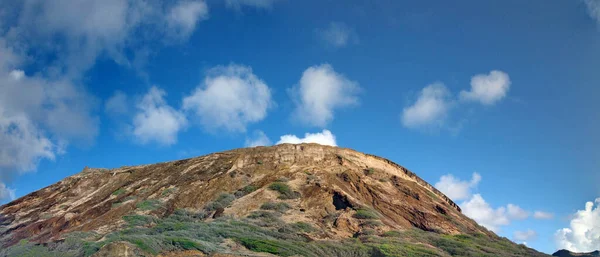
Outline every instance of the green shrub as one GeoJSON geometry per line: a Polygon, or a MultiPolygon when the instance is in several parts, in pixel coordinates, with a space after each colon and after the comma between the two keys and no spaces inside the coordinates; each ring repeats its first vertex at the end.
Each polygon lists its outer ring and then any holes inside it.
{"type": "Polygon", "coordinates": [[[126,192],[127,191],[123,188],[121,188],[117,190],[112,193],[112,195],[117,196],[121,194],[126,192]]]}
{"type": "Polygon", "coordinates": [[[260,208],[260,209],[267,210],[272,210],[277,211],[283,213],[290,209],[291,208],[287,203],[281,202],[267,202],[263,204],[262,204],[260,208]]]}
{"type": "Polygon", "coordinates": [[[280,194],[279,198],[282,199],[295,199],[300,197],[300,193],[293,191],[286,183],[280,182],[275,182],[270,185],[269,184],[269,189],[276,191],[280,194]]]}
{"type": "Polygon", "coordinates": [[[211,202],[206,205],[205,210],[209,211],[213,211],[218,209],[219,208],[225,208],[229,206],[235,200],[235,196],[231,194],[225,193],[221,193],[217,198],[215,201],[211,202]]]}
{"type": "Polygon", "coordinates": [[[154,222],[155,218],[151,216],[143,215],[126,215],[128,216],[123,216],[123,220],[129,224],[131,226],[144,226],[154,222]]]}
{"type": "Polygon", "coordinates": [[[180,249],[187,250],[203,250],[201,244],[187,238],[172,237],[168,237],[167,239],[166,237],[167,242],[180,249]]]}
{"type": "Polygon", "coordinates": [[[248,185],[235,192],[235,197],[240,198],[255,191],[259,189],[259,187],[255,185],[248,185]]]}
{"type": "Polygon", "coordinates": [[[150,211],[155,210],[161,207],[161,202],[158,200],[153,199],[151,200],[147,200],[141,201],[136,204],[136,208],[141,209],[139,210],[150,211]]]}
{"type": "Polygon", "coordinates": [[[247,216],[248,218],[253,219],[264,221],[267,224],[275,225],[280,222],[279,218],[281,214],[273,212],[265,211],[254,211],[247,216]]]}
{"type": "Polygon", "coordinates": [[[168,189],[164,189],[161,194],[162,197],[165,197],[173,193],[178,189],[175,188],[166,188],[168,189]]]}
{"type": "Polygon", "coordinates": [[[373,211],[368,209],[361,209],[363,208],[356,210],[356,212],[353,216],[354,218],[361,219],[377,219],[379,218],[377,214],[373,211]]]}
{"type": "Polygon", "coordinates": [[[306,232],[310,232],[314,231],[314,229],[310,224],[303,222],[296,222],[291,225],[301,231],[306,232]]]}
{"type": "Polygon", "coordinates": [[[402,233],[398,231],[396,231],[390,230],[392,231],[387,231],[382,234],[383,237],[401,237],[402,235],[402,233]]]}

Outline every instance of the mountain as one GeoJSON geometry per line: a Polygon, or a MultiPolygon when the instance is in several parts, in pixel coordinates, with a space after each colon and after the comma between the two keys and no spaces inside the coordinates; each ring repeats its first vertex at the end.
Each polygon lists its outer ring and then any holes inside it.
{"type": "Polygon", "coordinates": [[[560,250],[554,253],[552,256],[567,257],[599,257],[600,255],[600,251],[595,251],[587,253],[577,253],[568,251],[563,249],[564,250],[560,250]]]}
{"type": "Polygon", "coordinates": [[[284,145],[239,149],[188,159],[156,164],[105,169],[86,168],[80,173],[0,207],[0,256],[274,256],[548,256],[522,245],[518,245],[487,230],[461,213],[460,207],[442,193],[407,169],[386,159],[348,149],[312,144],[284,145]]]}

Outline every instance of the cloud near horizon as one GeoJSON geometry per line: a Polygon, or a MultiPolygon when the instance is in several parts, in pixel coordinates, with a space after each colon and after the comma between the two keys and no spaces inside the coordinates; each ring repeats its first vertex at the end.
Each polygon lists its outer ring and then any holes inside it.
{"type": "Polygon", "coordinates": [[[251,137],[247,137],[245,143],[245,147],[268,146],[272,144],[272,142],[271,141],[264,132],[260,130],[256,130],[251,137]]]}
{"type": "Polygon", "coordinates": [[[442,176],[439,181],[434,186],[453,200],[465,200],[458,205],[461,207],[463,214],[473,219],[479,224],[494,232],[498,233],[502,227],[510,224],[512,220],[522,220],[529,217],[529,213],[518,206],[510,203],[505,206],[494,208],[483,198],[481,194],[472,194],[472,189],[473,191],[483,178],[477,173],[473,173],[472,177],[470,181],[464,181],[457,178],[450,174],[442,176]]]}
{"type": "Polygon", "coordinates": [[[292,143],[290,144],[311,143],[315,143],[323,145],[337,146],[335,134],[334,136],[330,131],[325,129],[319,133],[305,133],[303,139],[291,134],[281,136],[279,141],[275,144],[292,143]]]}
{"type": "Polygon", "coordinates": [[[473,173],[470,181],[462,181],[449,174],[442,176],[438,182],[433,186],[442,192],[447,196],[453,200],[463,200],[471,197],[471,190],[476,187],[481,180],[481,175],[475,172],[473,173]]]}
{"type": "Polygon", "coordinates": [[[590,252],[600,249],[600,198],[596,198],[594,202],[590,201],[586,202],[584,210],[579,210],[570,217],[570,227],[559,229],[555,234],[555,241],[557,249],[566,249],[575,252],[590,252]]]}
{"type": "Polygon", "coordinates": [[[525,243],[536,239],[538,235],[537,232],[531,229],[527,229],[526,231],[515,231],[513,234],[513,239],[516,241],[521,241],[519,242],[525,243]]]}

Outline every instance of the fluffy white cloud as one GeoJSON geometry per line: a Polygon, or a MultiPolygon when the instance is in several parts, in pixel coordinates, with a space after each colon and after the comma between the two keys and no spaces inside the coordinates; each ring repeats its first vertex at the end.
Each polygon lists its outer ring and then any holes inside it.
{"type": "Polygon", "coordinates": [[[274,104],[271,98],[271,92],[267,84],[252,73],[251,67],[236,65],[230,65],[226,67],[219,67],[211,69],[208,74],[203,83],[195,89],[193,93],[183,99],[183,109],[196,113],[199,118],[201,123],[209,130],[213,130],[221,128],[234,132],[244,132],[248,124],[260,121],[266,117],[268,109],[274,104]]]}
{"type": "Polygon", "coordinates": [[[507,215],[505,207],[500,207],[496,209],[492,208],[482,197],[480,194],[476,194],[469,200],[464,202],[460,205],[464,214],[469,217],[473,219],[481,225],[494,232],[498,232],[500,226],[504,226],[510,224],[510,221],[507,215]]]}
{"type": "Polygon", "coordinates": [[[492,105],[504,98],[509,90],[511,83],[509,76],[505,72],[494,70],[487,74],[479,74],[472,77],[471,82],[471,91],[461,91],[460,96],[461,100],[468,101],[475,101],[485,105],[492,105]]]}
{"type": "Polygon", "coordinates": [[[588,11],[588,13],[592,19],[594,19],[600,26],[600,0],[584,0],[585,3],[588,11]]]}
{"type": "Polygon", "coordinates": [[[508,204],[507,207],[507,213],[509,217],[510,218],[516,220],[521,220],[525,219],[529,217],[529,212],[526,211],[520,207],[516,205],[512,204],[508,204]]]}
{"type": "Polygon", "coordinates": [[[187,38],[195,29],[196,25],[199,21],[204,20],[208,18],[208,8],[207,4],[203,1],[182,1],[175,5],[170,11],[167,17],[167,22],[170,32],[174,34],[178,38],[187,38]]]}
{"type": "Polygon", "coordinates": [[[105,55],[122,65],[131,66],[131,59],[124,53],[125,48],[135,50],[145,44],[144,40],[153,40],[160,41],[173,37],[177,39],[185,39],[193,31],[196,23],[206,18],[208,10],[204,1],[197,0],[169,1],[171,2],[139,0],[88,0],[84,1],[76,0],[58,0],[54,1],[34,0],[24,0],[20,9],[16,4],[13,11],[18,17],[16,24],[11,24],[11,31],[6,35],[18,45],[33,49],[40,53],[58,57],[52,64],[54,72],[64,73],[71,77],[78,77],[84,71],[92,67],[99,56],[105,55]],[[143,33],[136,33],[141,30],[147,31],[143,33]]]}
{"type": "Polygon", "coordinates": [[[290,144],[311,143],[315,143],[323,145],[337,146],[336,141],[335,135],[334,135],[328,130],[324,130],[320,133],[305,133],[304,137],[300,138],[294,135],[285,135],[281,136],[279,141],[275,144],[292,143],[290,144]]]}
{"type": "Polygon", "coordinates": [[[572,217],[571,219],[569,228],[562,228],[555,233],[556,246],[560,249],[565,249],[576,252],[588,252],[600,249],[600,208],[598,207],[600,204],[600,198],[595,199],[596,206],[592,201],[585,203],[585,209],[577,211],[572,217]]]}
{"type": "Polygon", "coordinates": [[[0,180],[8,180],[18,173],[35,170],[39,161],[43,159],[53,160],[57,154],[62,153],[68,142],[91,143],[98,132],[98,118],[90,113],[95,99],[88,95],[72,83],[63,79],[48,79],[38,76],[29,76],[23,71],[17,68],[23,64],[23,59],[8,45],[4,39],[0,37],[0,146],[0,180]]]}
{"type": "Polygon", "coordinates": [[[1,203],[5,201],[10,201],[15,199],[15,190],[7,187],[4,183],[0,182],[0,203],[1,203]]]}
{"type": "Polygon", "coordinates": [[[512,220],[519,220],[526,219],[529,215],[529,213],[517,205],[509,204],[505,207],[492,208],[480,194],[472,194],[472,190],[476,188],[482,178],[478,173],[473,173],[470,181],[461,180],[450,174],[444,175],[440,179],[435,185],[436,188],[455,201],[460,200],[465,200],[460,204],[463,213],[491,231],[498,232],[501,226],[509,225],[512,220]]]}
{"type": "Polygon", "coordinates": [[[534,218],[537,219],[551,219],[555,216],[551,213],[540,211],[535,211],[533,215],[534,218]]]}
{"type": "Polygon", "coordinates": [[[129,111],[128,98],[126,94],[121,91],[115,91],[115,92],[110,98],[106,100],[105,105],[105,112],[112,115],[120,115],[127,114],[129,111]]]}
{"type": "Polygon", "coordinates": [[[248,6],[257,8],[268,9],[272,8],[273,4],[280,0],[225,0],[227,6],[235,9],[240,10],[242,6],[248,6]]]}
{"type": "Polygon", "coordinates": [[[525,231],[515,231],[513,235],[513,239],[516,241],[520,241],[525,243],[525,242],[529,241],[534,240],[537,238],[537,232],[533,230],[529,229],[525,231]]]}
{"type": "Polygon", "coordinates": [[[258,131],[254,131],[253,136],[250,138],[246,138],[245,145],[247,147],[266,146],[270,145],[273,143],[271,141],[263,131],[257,130],[258,131]]]}
{"type": "Polygon", "coordinates": [[[141,100],[137,105],[138,113],[134,116],[133,123],[133,131],[132,133],[141,144],[145,144],[151,142],[156,142],[165,145],[171,145],[177,142],[177,133],[186,127],[187,121],[184,115],[167,104],[164,98],[166,94],[164,91],[156,87],[152,87],[149,91],[141,100]]]}
{"type": "Polygon", "coordinates": [[[291,89],[292,95],[296,104],[295,117],[305,124],[320,127],[325,127],[334,117],[334,110],[358,104],[358,99],[356,95],[360,89],[357,82],[347,79],[344,75],[337,73],[328,63],[310,67],[304,71],[298,85],[291,89]]]}
{"type": "Polygon", "coordinates": [[[358,37],[355,31],[344,23],[338,22],[332,22],[325,28],[321,29],[317,29],[316,31],[318,35],[323,41],[329,45],[337,48],[345,46],[349,44],[358,42],[358,37]]]}
{"type": "Polygon", "coordinates": [[[48,159],[53,160],[55,157],[56,148],[52,142],[34,125],[28,117],[23,114],[19,115],[7,115],[0,105],[0,145],[3,145],[0,148],[0,180],[6,180],[10,179],[15,171],[19,172],[23,172],[35,170],[38,162],[42,159],[48,159]]]}
{"type": "Polygon", "coordinates": [[[435,184],[435,188],[436,188],[445,194],[445,195],[454,200],[463,200],[469,198],[471,195],[471,190],[478,185],[481,180],[481,176],[477,173],[473,173],[470,181],[463,181],[454,177],[453,175],[449,174],[442,176],[439,181],[435,184]]]}
{"type": "Polygon", "coordinates": [[[435,83],[423,88],[414,104],[403,109],[402,118],[402,122],[405,127],[412,128],[419,128],[431,126],[440,126],[443,124],[451,105],[450,93],[442,83],[435,83]]]}

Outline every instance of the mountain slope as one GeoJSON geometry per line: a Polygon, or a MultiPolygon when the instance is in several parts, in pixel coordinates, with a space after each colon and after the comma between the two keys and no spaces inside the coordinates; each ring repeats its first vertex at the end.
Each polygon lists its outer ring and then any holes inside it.
{"type": "Polygon", "coordinates": [[[600,251],[595,251],[587,253],[579,253],[571,252],[567,250],[560,250],[556,252],[551,256],[568,257],[596,257],[600,256],[600,251]]]}
{"type": "Polygon", "coordinates": [[[296,145],[285,144],[276,146],[239,149],[178,161],[113,169],[85,169],[80,173],[0,207],[0,242],[5,248],[0,255],[18,255],[37,254],[62,256],[117,255],[115,251],[129,251],[135,255],[222,253],[261,256],[267,253],[285,256],[430,256],[545,256],[533,250],[498,237],[462,214],[459,207],[447,197],[411,172],[389,160],[347,149],[310,144],[296,145]]]}

